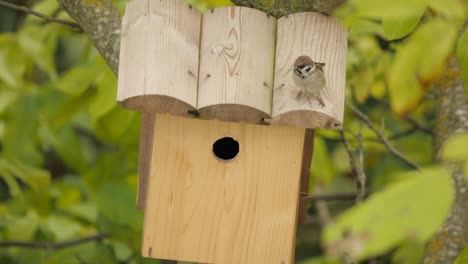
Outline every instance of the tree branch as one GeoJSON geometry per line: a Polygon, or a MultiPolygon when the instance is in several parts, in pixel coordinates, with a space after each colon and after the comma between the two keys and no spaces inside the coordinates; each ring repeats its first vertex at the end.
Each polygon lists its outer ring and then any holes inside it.
{"type": "Polygon", "coordinates": [[[103,239],[108,237],[108,234],[104,233],[100,233],[95,235],[79,239],[61,242],[51,243],[32,242],[24,241],[0,241],[0,247],[18,247],[38,249],[52,250],[56,250],[68,247],[70,247],[89,242],[94,241],[99,241],[103,239]]]}
{"type": "Polygon", "coordinates": [[[395,148],[391,145],[387,137],[379,130],[374,125],[367,116],[358,109],[352,104],[348,101],[346,104],[357,116],[363,120],[368,127],[375,133],[390,152],[401,160],[403,161],[412,168],[415,169],[420,170],[420,167],[416,164],[407,158],[395,148]]]}
{"type": "Polygon", "coordinates": [[[424,133],[429,135],[434,136],[434,133],[432,129],[421,124],[419,122],[413,118],[409,116],[405,118],[406,121],[414,127],[412,128],[420,131],[424,133]]]}
{"type": "Polygon", "coordinates": [[[98,51],[102,56],[116,75],[118,74],[118,67],[120,43],[121,23],[121,19],[117,10],[111,0],[88,1],[86,0],[57,0],[60,5],[80,26],[86,33],[98,51]]]}
{"type": "Polygon", "coordinates": [[[76,29],[80,29],[80,26],[76,23],[56,18],[48,16],[44,14],[35,11],[31,9],[24,6],[17,5],[0,0],[0,6],[3,6],[11,9],[29,14],[40,18],[48,22],[53,22],[62,24],[76,29]]]}
{"type": "Polygon", "coordinates": [[[339,6],[345,2],[345,0],[277,0],[273,1],[251,0],[231,0],[236,5],[241,6],[245,6],[255,8],[261,10],[278,18],[292,13],[310,11],[317,12],[329,15],[333,13],[339,6]]]}
{"type": "MultiPolygon", "coordinates": [[[[468,215],[467,211],[468,199],[467,185],[464,179],[464,174],[463,167],[457,164],[449,164],[453,180],[455,192],[455,197],[450,214],[440,231],[426,245],[424,264],[444,264],[452,263],[463,249],[468,239],[468,215]]],[[[441,147],[446,139],[454,134],[468,132],[468,99],[465,93],[462,80],[459,76],[449,87],[438,87],[440,96],[436,102],[437,111],[436,140],[436,153],[440,152],[441,147]]],[[[455,61],[446,71],[451,73],[455,69],[459,69],[455,61]]],[[[442,82],[450,83],[449,79],[442,82]]]]}

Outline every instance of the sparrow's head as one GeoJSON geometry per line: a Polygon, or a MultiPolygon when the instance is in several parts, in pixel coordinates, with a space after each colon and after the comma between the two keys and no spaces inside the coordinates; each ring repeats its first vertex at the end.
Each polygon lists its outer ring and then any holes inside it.
{"type": "Polygon", "coordinates": [[[314,62],[309,56],[307,56],[303,55],[303,56],[298,57],[294,64],[294,74],[303,79],[317,71],[323,71],[323,67],[325,66],[325,63],[314,62]]]}

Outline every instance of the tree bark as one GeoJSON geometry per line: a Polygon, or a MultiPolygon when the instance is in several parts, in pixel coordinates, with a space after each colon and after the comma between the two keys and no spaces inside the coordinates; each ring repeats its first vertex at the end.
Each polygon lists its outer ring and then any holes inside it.
{"type": "Polygon", "coordinates": [[[120,15],[111,0],[57,0],[62,9],[66,11],[80,26],[87,34],[91,41],[115,74],[118,75],[118,67],[120,43],[121,21],[120,15]]]}
{"type": "Polygon", "coordinates": [[[335,11],[339,6],[345,2],[345,0],[280,0],[272,1],[250,0],[230,0],[235,4],[239,6],[245,6],[250,7],[261,10],[278,18],[292,13],[310,11],[317,12],[329,15],[335,11]]]}
{"type": "MultiPolygon", "coordinates": [[[[468,235],[468,214],[466,211],[468,208],[468,191],[464,176],[463,167],[459,164],[447,164],[451,171],[455,190],[455,198],[451,212],[441,230],[427,243],[425,253],[424,264],[452,264],[463,249],[467,241],[468,235]]],[[[468,99],[465,93],[463,85],[463,81],[459,75],[455,80],[448,78],[441,80],[437,88],[438,97],[436,103],[437,110],[436,140],[435,146],[437,155],[439,154],[442,145],[448,137],[458,133],[464,133],[468,132],[468,99]]],[[[446,71],[447,73],[460,72],[459,67],[454,59],[446,71]]],[[[435,158],[439,161],[439,158],[435,158]]]]}

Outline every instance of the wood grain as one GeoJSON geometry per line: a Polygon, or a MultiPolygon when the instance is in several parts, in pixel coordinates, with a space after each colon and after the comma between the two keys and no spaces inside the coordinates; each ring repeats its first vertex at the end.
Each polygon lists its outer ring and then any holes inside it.
{"type": "Polygon", "coordinates": [[[202,118],[229,121],[259,123],[266,117],[271,116],[271,104],[274,66],[276,19],[268,16],[262,12],[254,9],[242,7],[222,7],[206,12],[203,16],[200,58],[200,68],[198,102],[198,107],[202,118]]]}
{"type": "Polygon", "coordinates": [[[273,113],[272,124],[291,125],[299,127],[312,128],[341,129],[343,120],[346,70],[347,44],[347,31],[335,18],[312,12],[291,14],[277,20],[277,40],[275,74],[275,86],[273,94],[273,113]],[[297,99],[299,88],[295,86],[292,72],[295,60],[302,55],[307,55],[315,61],[325,63],[324,70],[327,86],[320,94],[326,105],[322,108],[317,101],[310,102],[304,97],[297,99]]]}
{"type": "Polygon", "coordinates": [[[138,178],[137,195],[136,204],[137,208],[142,210],[145,208],[147,193],[150,170],[151,160],[151,154],[153,150],[153,134],[155,122],[155,118],[156,114],[152,112],[141,112],[141,119],[140,140],[139,145],[138,168],[138,178]]]}
{"type": "Polygon", "coordinates": [[[143,256],[148,257],[205,263],[230,264],[228,263],[259,264],[267,263],[288,264],[293,263],[300,176],[305,134],[304,129],[281,126],[271,127],[215,121],[200,120],[157,115],[154,132],[154,139],[148,197],[146,204],[142,248],[143,256]],[[221,161],[212,154],[212,144],[218,139],[227,136],[236,139],[240,145],[240,153],[231,161],[221,161]]]}
{"type": "Polygon", "coordinates": [[[174,115],[187,115],[187,111],[195,109],[197,97],[197,84],[201,22],[201,14],[182,0],[158,1],[134,0],[128,2],[125,15],[122,20],[122,26],[118,89],[118,101],[130,109],[151,112],[170,113],[174,115]]]}
{"type": "Polygon", "coordinates": [[[309,189],[310,171],[313,154],[314,146],[315,130],[311,129],[306,129],[305,133],[304,146],[302,158],[301,178],[300,187],[299,201],[298,216],[298,224],[305,224],[307,219],[307,212],[309,203],[309,199],[303,199],[309,196],[309,189]]]}

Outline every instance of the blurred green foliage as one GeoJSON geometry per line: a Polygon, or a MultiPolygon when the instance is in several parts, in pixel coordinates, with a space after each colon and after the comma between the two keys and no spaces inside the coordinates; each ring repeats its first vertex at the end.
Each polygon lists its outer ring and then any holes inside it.
{"type": "MultiPolygon", "coordinates": [[[[0,241],[7,240],[62,242],[101,233],[109,233],[110,239],[57,250],[42,250],[17,247],[0,249],[0,263],[159,263],[139,256],[143,213],[135,208],[140,117],[138,113],[124,110],[116,103],[116,78],[83,32],[0,7],[0,241]]],[[[461,24],[468,14],[468,4],[460,0],[350,0],[336,14],[349,28],[349,41],[346,96],[368,115],[371,120],[404,155],[425,169],[416,173],[387,150],[375,134],[350,112],[345,113],[345,134],[354,153],[361,148],[355,135],[362,135],[363,167],[366,173],[368,186],[375,194],[357,206],[352,202],[330,202],[329,209],[334,221],[326,227],[321,240],[329,255],[322,252],[318,243],[297,255],[297,262],[310,264],[341,263],[330,257],[340,256],[345,252],[359,259],[378,256],[382,263],[417,263],[421,260],[424,243],[440,226],[446,216],[453,198],[453,191],[446,171],[434,165],[433,135],[427,131],[434,127],[435,117],[433,86],[447,76],[446,65],[455,54],[462,71],[447,77],[455,78],[461,74],[468,84],[468,32],[457,39],[461,24]]],[[[338,132],[319,130],[317,134],[311,173],[311,192],[319,191],[323,193],[355,192],[355,185],[347,151],[338,132]]],[[[465,135],[449,140],[441,152],[442,159],[464,163],[468,174],[466,148],[468,141],[465,135]]],[[[54,0],[23,0],[17,2],[44,14],[69,19],[54,0]]],[[[232,5],[231,1],[186,0],[201,11],[220,6],[232,5]]],[[[114,0],[122,15],[126,0],[114,0]]],[[[310,206],[311,219],[317,219],[316,207],[310,206]]]]}
{"type": "MultiPolygon", "coordinates": [[[[45,23],[40,19],[0,7],[0,149],[0,240],[66,241],[101,233],[111,233],[111,238],[103,241],[89,243],[54,251],[20,248],[0,248],[0,263],[143,263],[159,263],[154,260],[143,260],[139,255],[143,213],[135,209],[135,197],[140,118],[138,113],[123,110],[116,102],[116,78],[94,48],[84,33],[56,23],[45,23]]],[[[55,0],[43,0],[18,3],[30,6],[35,10],[48,15],[67,18],[55,0]]],[[[124,7],[125,1],[115,1],[118,7],[124,7]]]]}

